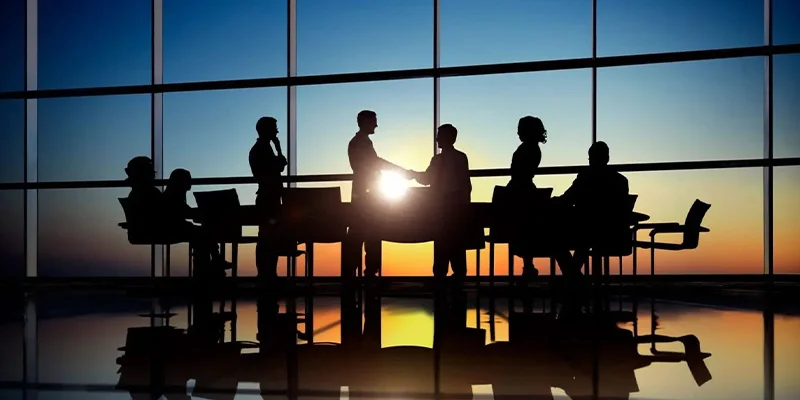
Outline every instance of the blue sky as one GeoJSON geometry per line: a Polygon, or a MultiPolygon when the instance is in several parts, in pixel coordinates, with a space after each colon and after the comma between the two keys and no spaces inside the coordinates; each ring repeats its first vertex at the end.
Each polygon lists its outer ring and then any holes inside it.
{"type": "MultiPolygon", "coordinates": [[[[609,142],[613,162],[630,162],[758,158],[763,154],[763,58],[753,58],[601,69],[598,73],[598,139],[609,142]]],[[[441,79],[441,123],[452,123],[460,130],[458,146],[469,155],[471,168],[505,168],[517,143],[515,132],[517,118],[529,114],[542,117],[551,139],[543,147],[543,166],[584,164],[591,139],[591,70],[573,70],[494,76],[441,79]]],[[[348,173],[345,143],[356,129],[355,116],[361,108],[377,110],[380,124],[374,142],[382,156],[410,168],[424,168],[432,155],[433,83],[432,79],[298,87],[298,173],[348,173]]],[[[164,81],[171,82],[286,76],[286,4],[282,1],[169,1],[164,7],[164,81]]],[[[103,0],[39,0],[39,87],[44,89],[150,83],[150,1],[111,2],[103,0]]],[[[300,0],[298,4],[298,73],[302,75],[432,67],[432,1],[300,0]]],[[[440,0],[441,66],[591,57],[591,2],[587,0],[440,0]]],[[[39,180],[48,181],[120,179],[126,159],[149,152],[150,100],[148,95],[39,100],[39,180]]],[[[761,0],[648,1],[638,0],[599,0],[598,5],[598,52],[601,56],[761,45],[763,41],[763,8],[761,0]]],[[[286,130],[286,88],[164,94],[164,171],[187,167],[196,177],[249,175],[246,154],[255,138],[254,123],[262,114],[278,117],[283,138],[286,130]]],[[[112,222],[119,218],[114,190],[40,192],[40,216],[51,216],[61,222],[41,226],[40,257],[57,259],[58,248],[86,248],[102,235],[123,241],[112,222]],[[68,208],[101,210],[105,217],[85,226],[86,234],[66,234],[68,208]]],[[[800,157],[800,68],[800,55],[775,56],[775,156],[800,157]]],[[[14,0],[0,5],[0,92],[24,88],[24,1],[14,0]]],[[[24,116],[21,101],[0,100],[0,182],[21,181],[24,116]]],[[[800,42],[799,7],[793,0],[774,0],[776,44],[800,42]]],[[[476,185],[475,198],[486,198],[495,182],[476,185]]],[[[662,218],[680,219],[687,205],[682,204],[662,218]]],[[[6,225],[2,238],[18,237],[21,230],[6,225]]],[[[252,202],[252,187],[240,190],[243,204],[252,202]]],[[[8,238],[5,253],[18,252],[18,242],[8,238]]],[[[569,185],[569,177],[553,178],[555,187],[569,185]]],[[[98,264],[75,255],[75,263],[98,264]]],[[[11,202],[17,196],[2,194],[4,204],[11,202]]],[[[653,177],[641,191],[657,186],[653,177]]],[[[697,182],[711,179],[697,172],[697,182]]]]}

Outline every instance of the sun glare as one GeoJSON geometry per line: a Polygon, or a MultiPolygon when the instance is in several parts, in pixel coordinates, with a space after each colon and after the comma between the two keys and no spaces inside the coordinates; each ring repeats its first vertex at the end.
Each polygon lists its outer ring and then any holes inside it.
{"type": "Polygon", "coordinates": [[[388,199],[394,200],[402,198],[405,194],[408,188],[408,181],[401,175],[395,172],[389,171],[382,171],[382,174],[379,185],[381,194],[388,199]]]}

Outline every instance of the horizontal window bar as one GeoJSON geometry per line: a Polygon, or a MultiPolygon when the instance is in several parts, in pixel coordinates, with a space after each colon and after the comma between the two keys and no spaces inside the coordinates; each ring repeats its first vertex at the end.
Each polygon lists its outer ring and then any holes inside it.
{"type": "Polygon", "coordinates": [[[158,93],[291,86],[296,86],[393,80],[422,78],[467,76],[561,70],[589,68],[595,67],[599,68],[720,59],[800,53],[800,44],[779,45],[663,53],[556,60],[479,65],[403,70],[307,76],[233,80],[107,87],[22,91],[0,93],[0,99],[21,99],[113,95],[158,93]]]}
{"type": "MultiPolygon", "coordinates": [[[[745,168],[771,166],[776,167],[800,165],[800,157],[792,158],[727,160],[671,162],[620,164],[611,164],[610,166],[620,172],[650,172],[665,171],[745,168]]],[[[27,183],[0,183],[0,190],[41,189],[112,188],[129,186],[124,180],[107,180],[100,181],[33,182],[27,183]]],[[[348,181],[352,180],[352,174],[320,174],[316,175],[282,176],[284,182],[307,183],[332,182],[348,181]]],[[[192,185],[227,185],[252,184],[256,183],[253,177],[220,177],[198,178],[192,179],[192,185]]],[[[537,169],[537,175],[556,175],[577,173],[586,168],[586,164],[578,166],[563,166],[541,167],[537,169]]],[[[495,169],[475,169],[470,171],[470,177],[500,177],[509,176],[510,172],[509,168],[499,168],[495,169]]],[[[167,179],[156,181],[158,186],[162,186],[167,184],[167,179]]]]}

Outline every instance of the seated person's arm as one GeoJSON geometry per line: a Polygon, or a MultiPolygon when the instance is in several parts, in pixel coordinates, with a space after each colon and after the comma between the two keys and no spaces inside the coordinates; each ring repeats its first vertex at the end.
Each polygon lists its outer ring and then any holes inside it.
{"type": "Polygon", "coordinates": [[[560,200],[569,205],[575,205],[576,200],[583,184],[583,180],[580,172],[572,184],[559,198],[560,200]]]}

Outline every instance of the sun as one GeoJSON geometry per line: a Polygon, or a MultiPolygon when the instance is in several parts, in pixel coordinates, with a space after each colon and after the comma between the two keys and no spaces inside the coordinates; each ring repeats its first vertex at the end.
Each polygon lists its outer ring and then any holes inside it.
{"type": "Polygon", "coordinates": [[[405,194],[408,188],[408,181],[403,176],[396,172],[390,171],[381,171],[381,177],[379,183],[379,189],[383,197],[392,200],[396,200],[402,198],[405,194]]]}

